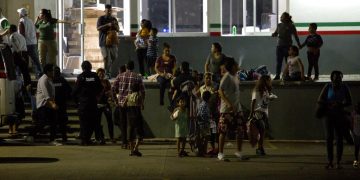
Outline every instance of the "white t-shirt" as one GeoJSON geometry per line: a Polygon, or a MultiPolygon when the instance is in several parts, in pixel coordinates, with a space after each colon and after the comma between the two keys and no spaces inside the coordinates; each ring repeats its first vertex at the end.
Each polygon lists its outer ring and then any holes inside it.
{"type": "Polygon", "coordinates": [[[26,41],[24,37],[20,34],[17,32],[15,32],[11,34],[9,38],[10,39],[10,43],[9,43],[11,47],[12,51],[12,52],[16,52],[27,51],[26,41]]]}
{"type": "Polygon", "coordinates": [[[255,111],[260,111],[266,113],[267,116],[268,114],[268,106],[270,102],[271,98],[270,97],[270,93],[267,91],[266,90],[262,96],[261,95],[259,91],[253,91],[252,94],[252,100],[256,100],[255,105],[255,111]]]}
{"type": "MultiPolygon", "coordinates": [[[[240,82],[237,76],[233,76],[228,72],[226,73],[225,73],[220,82],[219,90],[220,89],[221,89],[226,97],[234,107],[234,108],[237,112],[241,112],[242,110],[240,102],[240,92],[239,85],[240,87],[240,82]]],[[[221,99],[220,112],[221,113],[226,113],[230,112],[230,110],[223,99],[221,99]]]]}
{"type": "Polygon", "coordinates": [[[300,59],[297,55],[296,57],[288,57],[287,64],[289,72],[289,75],[293,74],[297,72],[301,72],[301,68],[298,62],[300,61],[300,59]]]}
{"type": "MultiPolygon", "coordinates": [[[[22,23],[24,24],[25,32],[25,36],[24,36],[26,40],[26,44],[29,45],[33,45],[37,44],[36,33],[35,25],[34,24],[32,20],[27,17],[24,17],[20,18],[20,23],[22,23]]],[[[19,30],[18,32],[20,33],[19,30]]]]}

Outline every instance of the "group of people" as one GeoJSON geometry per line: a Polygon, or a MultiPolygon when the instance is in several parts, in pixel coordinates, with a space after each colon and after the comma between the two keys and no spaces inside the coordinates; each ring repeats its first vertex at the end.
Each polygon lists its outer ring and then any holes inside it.
{"type": "MultiPolygon", "coordinates": [[[[28,18],[26,9],[22,8],[18,10],[20,20],[18,26],[12,25],[1,15],[2,40],[11,46],[14,57],[14,63],[23,75],[24,87],[30,91],[31,80],[28,68],[28,55],[32,60],[39,79],[36,90],[35,123],[26,140],[31,141],[47,123],[50,123],[50,140],[52,144],[61,145],[55,141],[57,131],[61,132],[63,142],[67,141],[66,130],[67,116],[66,109],[68,97],[73,97],[77,105],[80,122],[80,133],[81,145],[93,145],[91,138],[95,132],[95,139],[101,144],[105,144],[105,139],[101,124],[101,119],[103,112],[107,120],[110,140],[115,143],[113,123],[119,125],[121,132],[122,147],[130,150],[130,156],[143,156],[138,147],[144,138],[143,117],[141,112],[144,108],[145,92],[143,77],[155,73],[160,89],[160,106],[165,105],[164,99],[166,88],[170,88],[168,109],[171,113],[170,119],[174,121],[178,152],[179,157],[188,156],[185,147],[189,134],[196,138],[190,138],[191,147],[196,148],[199,156],[216,155],[219,160],[226,160],[224,152],[225,139],[227,134],[235,134],[237,145],[235,156],[242,160],[248,159],[242,152],[242,142],[245,133],[251,125],[256,128],[258,136],[256,154],[262,156],[266,154],[263,144],[266,130],[268,126],[268,108],[270,101],[278,97],[272,93],[272,81],[270,75],[262,75],[257,81],[250,100],[250,114],[246,117],[240,102],[240,81],[237,75],[239,67],[234,58],[228,57],[222,53],[222,46],[216,42],[211,45],[211,51],[205,63],[205,72],[203,76],[194,71],[190,71],[190,63],[182,61],[180,68],[176,68],[177,61],[175,56],[170,53],[170,44],[164,43],[162,54],[157,55],[159,41],[157,35],[157,29],[152,27],[151,21],[145,19],[141,21],[141,28],[137,34],[135,42],[136,50],[140,68],[140,74],[134,73],[134,61],[129,61],[126,66],[122,66],[112,86],[105,76],[111,74],[112,64],[117,56],[117,39],[113,34],[120,30],[116,18],[112,17],[112,5],[105,5],[105,16],[98,17],[97,28],[99,32],[99,43],[104,60],[104,68],[97,69],[96,73],[92,71],[92,64],[88,61],[84,61],[81,66],[84,71],[77,77],[76,84],[73,90],[61,75],[60,68],[56,67],[56,46],[54,32],[55,24],[67,22],[52,18],[50,10],[42,9],[35,23],[28,18]],[[36,40],[35,29],[40,31],[39,41],[36,40]],[[112,104],[116,104],[113,117],[112,104]],[[210,142],[211,150],[207,151],[208,142],[210,142]],[[37,52],[36,44],[38,44],[39,56],[37,52]],[[147,64],[146,70],[143,63],[147,64]],[[250,124],[247,119],[252,119],[250,124]]],[[[288,13],[282,13],[281,22],[272,36],[278,37],[276,75],[274,80],[280,79],[283,59],[287,62],[283,72],[283,79],[293,81],[311,79],[312,68],[315,69],[314,81],[319,78],[319,69],[318,64],[320,53],[320,49],[323,43],[321,36],[316,33],[317,25],[313,23],[309,24],[310,35],[306,38],[305,42],[301,44],[297,35],[296,29],[288,13]],[[304,75],[304,67],[299,57],[299,49],[308,46],[307,54],[309,65],[307,76],[304,75]],[[292,36],[294,36],[298,46],[292,46],[292,36]]],[[[342,74],[339,70],[331,73],[331,82],[325,86],[320,95],[317,117],[325,117],[328,160],[327,168],[334,168],[333,148],[334,132],[336,132],[337,157],[336,168],[341,168],[341,161],[343,145],[342,140],[345,128],[346,113],[345,108],[351,105],[351,98],[349,89],[342,81],[342,74]]],[[[358,158],[360,141],[359,103],[352,114],[351,126],[355,144],[355,157],[354,166],[359,167],[358,158]]]]}

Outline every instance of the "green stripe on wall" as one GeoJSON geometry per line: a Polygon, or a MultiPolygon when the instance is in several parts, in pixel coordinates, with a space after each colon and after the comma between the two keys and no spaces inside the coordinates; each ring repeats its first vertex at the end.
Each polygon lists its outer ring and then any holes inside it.
{"type": "Polygon", "coordinates": [[[139,27],[138,24],[131,24],[131,28],[135,28],[134,29],[139,27]]]}
{"type": "Polygon", "coordinates": [[[209,24],[210,28],[221,28],[221,24],[210,24],[210,26],[209,24]]]}
{"type": "MultiPolygon", "coordinates": [[[[328,27],[345,26],[360,26],[360,22],[317,22],[318,27],[328,27]]],[[[296,27],[308,27],[310,23],[294,23],[296,27]]]]}

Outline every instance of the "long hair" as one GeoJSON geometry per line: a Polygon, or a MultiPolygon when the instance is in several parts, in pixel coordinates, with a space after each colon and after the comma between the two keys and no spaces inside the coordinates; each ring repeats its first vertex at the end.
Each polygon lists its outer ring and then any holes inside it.
{"type": "Polygon", "coordinates": [[[50,22],[51,23],[56,23],[56,19],[53,18],[51,14],[51,10],[47,9],[41,9],[41,13],[45,16],[46,21],[50,22]]]}
{"type": "Polygon", "coordinates": [[[284,16],[287,21],[292,24],[295,22],[292,21],[292,17],[288,12],[284,12],[283,11],[282,16],[284,16]]]}
{"type": "Polygon", "coordinates": [[[253,91],[257,91],[260,92],[261,97],[263,95],[265,91],[269,91],[269,93],[272,89],[272,87],[270,83],[269,86],[266,82],[269,80],[271,80],[271,77],[268,75],[262,75],[256,83],[255,87],[253,91]]]}

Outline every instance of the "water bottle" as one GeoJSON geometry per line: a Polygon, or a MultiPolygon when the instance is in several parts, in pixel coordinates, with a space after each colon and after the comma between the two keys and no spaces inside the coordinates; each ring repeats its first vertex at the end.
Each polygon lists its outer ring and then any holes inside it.
{"type": "Polygon", "coordinates": [[[237,27],[234,25],[232,28],[232,35],[236,35],[237,33],[237,27]]]}

